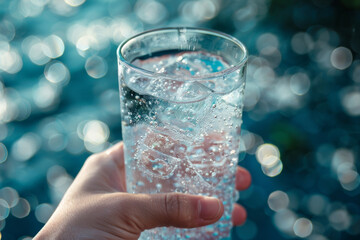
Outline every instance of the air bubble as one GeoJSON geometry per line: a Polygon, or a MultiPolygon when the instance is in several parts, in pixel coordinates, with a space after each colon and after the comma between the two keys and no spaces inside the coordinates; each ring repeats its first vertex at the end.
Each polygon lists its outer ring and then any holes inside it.
{"type": "Polygon", "coordinates": [[[143,183],[145,182],[140,181],[139,180],[136,184],[136,185],[141,187],[146,185],[143,183]]]}

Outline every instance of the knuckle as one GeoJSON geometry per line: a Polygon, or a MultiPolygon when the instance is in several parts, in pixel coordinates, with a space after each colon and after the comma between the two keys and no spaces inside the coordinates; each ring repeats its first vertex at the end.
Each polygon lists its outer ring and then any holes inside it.
{"type": "Polygon", "coordinates": [[[127,193],[115,193],[111,195],[113,196],[112,201],[114,201],[110,205],[116,207],[109,207],[107,208],[108,214],[108,216],[114,216],[114,212],[116,213],[115,216],[116,216],[118,221],[124,223],[123,227],[125,227],[134,234],[138,234],[142,231],[145,230],[142,220],[136,212],[134,214],[134,203],[136,202],[131,194],[127,193]]]}
{"type": "Polygon", "coordinates": [[[89,165],[89,164],[92,165],[90,164],[95,164],[99,163],[99,162],[101,159],[101,155],[98,153],[94,154],[93,154],[88,157],[85,163],[89,165]]]}

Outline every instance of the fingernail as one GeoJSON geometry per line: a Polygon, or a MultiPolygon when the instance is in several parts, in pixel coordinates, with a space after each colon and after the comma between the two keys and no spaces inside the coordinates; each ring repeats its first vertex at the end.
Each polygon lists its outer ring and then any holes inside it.
{"type": "Polygon", "coordinates": [[[221,204],[219,200],[215,198],[211,197],[205,197],[200,200],[199,201],[199,217],[205,220],[210,220],[215,218],[218,217],[219,213],[221,209],[221,204]]]}

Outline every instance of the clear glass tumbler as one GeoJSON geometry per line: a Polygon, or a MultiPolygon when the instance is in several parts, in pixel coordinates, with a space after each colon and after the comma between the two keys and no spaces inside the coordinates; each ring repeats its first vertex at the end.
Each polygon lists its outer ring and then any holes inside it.
{"type": "Polygon", "coordinates": [[[235,38],[216,31],[192,28],[162,28],[141,33],[123,42],[118,49],[118,61],[123,140],[125,145],[125,156],[127,191],[131,193],[146,193],[151,194],[169,192],[177,192],[216,197],[222,200],[226,211],[217,223],[205,227],[189,229],[171,228],[157,228],[143,232],[140,239],[203,239],[230,239],[232,207],[237,197],[235,186],[235,174],[240,148],[240,132],[242,120],[243,96],[245,83],[247,52],[243,44],[235,38]]]}

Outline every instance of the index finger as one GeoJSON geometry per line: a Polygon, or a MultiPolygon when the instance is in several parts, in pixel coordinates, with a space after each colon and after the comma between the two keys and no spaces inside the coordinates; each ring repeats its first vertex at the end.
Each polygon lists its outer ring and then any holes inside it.
{"type": "Polygon", "coordinates": [[[123,141],[122,141],[118,143],[106,150],[105,153],[107,155],[115,162],[118,168],[121,172],[123,172],[125,167],[124,162],[124,146],[123,141]]]}

